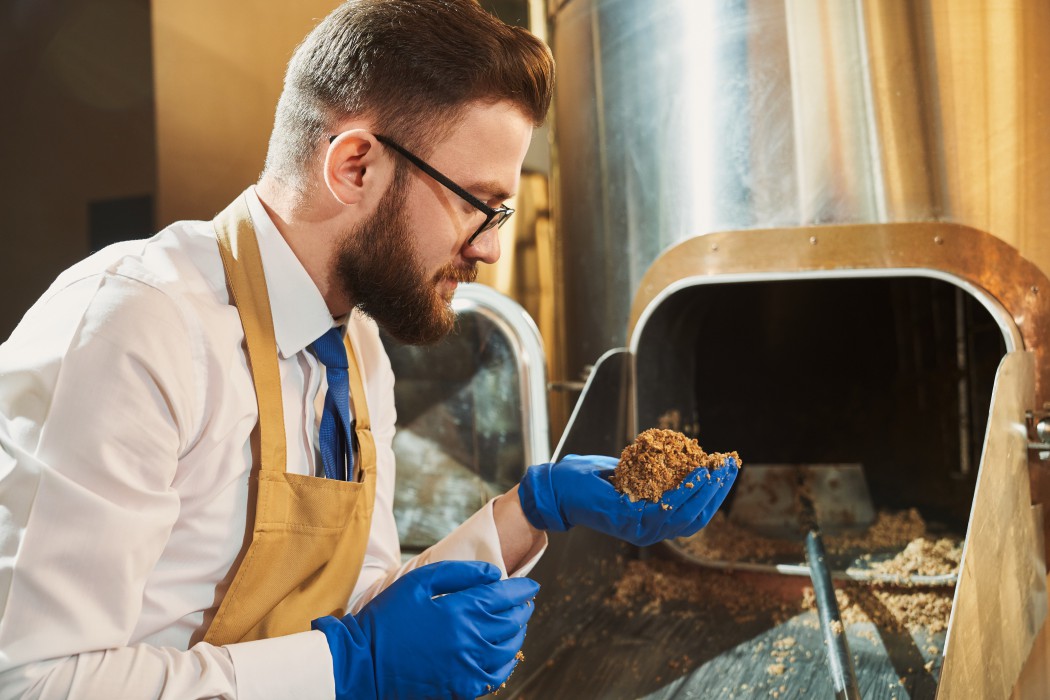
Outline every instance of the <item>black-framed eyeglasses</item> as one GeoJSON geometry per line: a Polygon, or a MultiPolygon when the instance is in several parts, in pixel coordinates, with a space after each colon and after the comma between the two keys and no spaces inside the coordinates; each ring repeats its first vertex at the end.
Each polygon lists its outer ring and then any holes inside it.
{"type": "MultiPolygon", "coordinates": [[[[515,210],[504,205],[496,208],[489,206],[423,160],[388,137],[379,134],[375,134],[376,139],[397,152],[430,177],[486,215],[486,218],[479,227],[467,240],[467,245],[471,245],[478,236],[489,229],[502,226],[515,210]]],[[[329,139],[329,143],[334,141],[339,135],[332,135],[329,139]]]]}

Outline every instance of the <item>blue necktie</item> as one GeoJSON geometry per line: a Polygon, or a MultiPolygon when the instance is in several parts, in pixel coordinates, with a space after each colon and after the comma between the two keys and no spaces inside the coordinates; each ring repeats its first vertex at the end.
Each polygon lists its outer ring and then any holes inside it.
{"type": "Polygon", "coordinates": [[[329,330],[310,346],[316,356],[325,366],[328,385],[319,432],[319,446],[326,478],[348,481],[353,473],[353,424],[350,419],[349,408],[349,389],[347,356],[343,340],[343,329],[338,327],[329,330]]]}

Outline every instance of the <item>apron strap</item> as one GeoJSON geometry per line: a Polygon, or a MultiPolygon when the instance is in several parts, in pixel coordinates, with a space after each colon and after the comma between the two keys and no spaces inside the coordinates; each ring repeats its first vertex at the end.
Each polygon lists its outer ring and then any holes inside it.
{"type": "Polygon", "coordinates": [[[362,377],[356,355],[348,334],[344,332],[344,345],[347,353],[348,363],[348,373],[350,389],[350,396],[354,410],[354,421],[358,430],[370,430],[370,420],[362,377]]]}
{"type": "Polygon", "coordinates": [[[248,356],[258,402],[260,443],[260,470],[285,473],[287,456],[281,388],[273,323],[258,244],[252,230],[251,219],[242,194],[216,217],[213,223],[230,293],[238,311],[245,335],[248,356]],[[237,234],[232,239],[230,232],[235,230],[237,234]]]}

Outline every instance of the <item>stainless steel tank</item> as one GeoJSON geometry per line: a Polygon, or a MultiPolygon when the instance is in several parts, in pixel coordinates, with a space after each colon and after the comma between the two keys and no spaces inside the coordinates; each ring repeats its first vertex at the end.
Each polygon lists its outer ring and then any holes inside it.
{"type": "Polygon", "coordinates": [[[554,116],[554,190],[564,334],[564,379],[573,379],[608,348],[625,345],[630,303],[644,273],[661,252],[684,239],[719,231],[858,223],[951,221],[989,232],[1016,248],[1045,272],[1050,271],[1050,237],[1042,232],[1050,216],[1050,198],[1040,194],[1050,175],[1050,130],[1043,128],[1050,113],[1050,46],[1040,35],[1050,23],[1050,1],[1012,0],[996,3],[938,0],[676,0],[551,0],[551,44],[559,66],[554,116]]]}

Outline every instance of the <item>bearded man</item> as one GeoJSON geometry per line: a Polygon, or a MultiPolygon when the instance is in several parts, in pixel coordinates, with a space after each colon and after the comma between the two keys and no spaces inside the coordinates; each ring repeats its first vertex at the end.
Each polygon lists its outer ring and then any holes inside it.
{"type": "Polygon", "coordinates": [[[393,513],[393,378],[376,326],[407,343],[428,343],[446,336],[455,321],[449,303],[456,286],[499,257],[498,227],[506,219],[533,129],[544,120],[552,93],[553,63],[547,47],[525,31],[504,25],[471,0],[350,0],[325,17],[298,48],[288,67],[262,178],[210,222],[177,222],[148,240],[113,245],[65,271],[29,311],[0,352],[0,698],[473,698],[499,686],[512,672],[539,586],[525,577],[547,545],[546,532],[582,524],[641,545],[697,531],[721,504],[736,469],[659,507],[634,505],[614,491],[607,479],[615,460],[596,456],[532,466],[513,490],[496,498],[432,548],[402,564],[393,513]]]}

